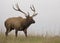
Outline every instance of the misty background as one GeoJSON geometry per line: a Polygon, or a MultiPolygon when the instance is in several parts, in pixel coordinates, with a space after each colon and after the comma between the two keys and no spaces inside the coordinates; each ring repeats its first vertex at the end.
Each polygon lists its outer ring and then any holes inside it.
{"type": "MultiPolygon", "coordinates": [[[[6,29],[5,30],[4,22],[7,18],[14,17],[19,17],[17,16],[25,17],[24,14],[20,13],[22,12],[15,11],[12,7],[14,6],[15,8],[15,4],[18,3],[20,8],[25,12],[27,13],[29,10],[30,15],[32,15],[32,11],[30,10],[30,6],[33,5],[35,6],[36,11],[38,14],[35,18],[34,16],[34,21],[35,19],[36,23],[31,25],[28,29],[28,34],[30,34],[34,35],[32,34],[37,35],[44,35],[45,36],[47,34],[53,36],[57,35],[60,36],[60,0],[0,0],[0,31],[1,33],[5,33],[6,29]]],[[[22,32],[20,30],[18,34],[25,34],[22,32]]],[[[9,33],[14,33],[14,30],[11,32],[9,33]]]]}

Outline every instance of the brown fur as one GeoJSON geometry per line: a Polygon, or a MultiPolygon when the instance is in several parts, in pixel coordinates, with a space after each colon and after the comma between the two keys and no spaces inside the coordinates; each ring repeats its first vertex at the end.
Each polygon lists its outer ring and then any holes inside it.
{"type": "Polygon", "coordinates": [[[35,22],[32,18],[33,17],[27,17],[26,19],[21,17],[12,17],[14,18],[10,18],[5,21],[6,33],[5,32],[6,36],[7,36],[9,32],[15,29],[15,33],[17,37],[17,32],[19,31],[23,31],[24,32],[26,37],[27,37],[27,29],[32,23],[36,23],[35,22]]]}

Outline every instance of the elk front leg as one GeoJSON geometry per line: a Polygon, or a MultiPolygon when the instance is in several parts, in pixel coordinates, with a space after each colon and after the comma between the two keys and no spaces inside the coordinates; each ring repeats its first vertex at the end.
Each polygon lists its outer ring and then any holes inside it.
{"type": "Polygon", "coordinates": [[[18,30],[15,30],[15,36],[17,37],[18,30]]]}
{"type": "Polygon", "coordinates": [[[26,29],[23,31],[26,37],[27,37],[27,29],[26,29]]]}

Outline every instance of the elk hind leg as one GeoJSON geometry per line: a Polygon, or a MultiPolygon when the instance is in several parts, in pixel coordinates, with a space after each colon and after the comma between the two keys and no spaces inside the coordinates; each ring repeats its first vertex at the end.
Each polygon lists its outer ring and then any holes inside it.
{"type": "Polygon", "coordinates": [[[6,29],[5,35],[8,36],[8,33],[12,30],[10,29],[6,29]]]}

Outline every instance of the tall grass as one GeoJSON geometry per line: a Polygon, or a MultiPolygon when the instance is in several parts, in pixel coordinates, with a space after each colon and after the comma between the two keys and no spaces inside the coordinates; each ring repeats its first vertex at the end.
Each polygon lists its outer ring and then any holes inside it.
{"type": "Polygon", "coordinates": [[[26,37],[21,35],[21,36],[16,37],[13,35],[9,35],[8,37],[4,36],[6,35],[0,34],[0,43],[60,43],[60,37],[57,36],[53,37],[49,37],[37,36],[31,36],[29,35],[26,39],[26,37]]]}

